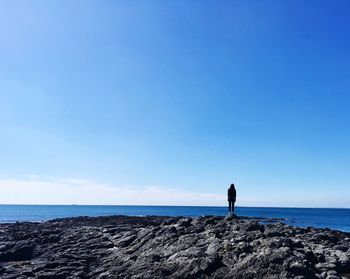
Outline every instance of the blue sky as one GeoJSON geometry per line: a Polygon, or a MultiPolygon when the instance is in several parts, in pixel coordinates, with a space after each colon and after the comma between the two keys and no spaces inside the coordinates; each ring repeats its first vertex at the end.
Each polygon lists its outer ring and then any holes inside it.
{"type": "Polygon", "coordinates": [[[233,181],[237,187],[240,205],[349,207],[350,201],[350,94],[350,2],[344,1],[187,1],[7,1],[0,4],[0,203],[84,203],[163,204],[224,205],[227,186],[233,181]],[[77,188],[81,192],[99,192],[99,198],[79,196],[77,188]],[[52,192],[62,195],[53,199],[52,192]],[[41,193],[39,198],[32,193],[41,193]]]}

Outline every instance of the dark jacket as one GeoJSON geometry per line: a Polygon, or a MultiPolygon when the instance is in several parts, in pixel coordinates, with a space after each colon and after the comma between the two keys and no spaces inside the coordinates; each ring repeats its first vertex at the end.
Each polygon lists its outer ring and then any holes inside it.
{"type": "Polygon", "coordinates": [[[228,201],[236,201],[236,189],[234,188],[229,188],[228,191],[228,201]]]}

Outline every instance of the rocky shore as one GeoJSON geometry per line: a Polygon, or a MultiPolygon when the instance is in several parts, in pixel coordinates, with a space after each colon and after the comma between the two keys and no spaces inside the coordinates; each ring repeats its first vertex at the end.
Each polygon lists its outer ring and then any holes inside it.
{"type": "Polygon", "coordinates": [[[259,221],[242,218],[209,216],[194,218],[142,217],[112,216],[108,217],[84,217],[60,219],[42,223],[20,223],[0,225],[0,278],[6,279],[31,278],[45,279],[86,278],[236,278],[293,278],[297,279],[308,278],[323,278],[327,279],[346,278],[350,270],[350,234],[323,229],[292,227],[282,223],[274,223],[263,225],[259,221]]]}

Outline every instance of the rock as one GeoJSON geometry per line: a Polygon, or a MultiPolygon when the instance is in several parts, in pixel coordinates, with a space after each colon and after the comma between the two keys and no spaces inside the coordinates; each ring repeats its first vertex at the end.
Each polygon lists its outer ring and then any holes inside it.
{"type": "Polygon", "coordinates": [[[332,263],[326,262],[324,263],[317,263],[315,267],[317,267],[315,268],[321,271],[328,270],[332,270],[337,267],[336,266],[336,265],[332,263]]]}
{"type": "Polygon", "coordinates": [[[334,270],[329,270],[331,271],[327,271],[326,273],[328,276],[331,275],[338,275],[338,273],[334,270]]]}
{"type": "Polygon", "coordinates": [[[333,247],[334,250],[339,250],[345,252],[347,252],[349,249],[350,248],[344,245],[336,245],[334,246],[333,247]]]}
{"type": "Polygon", "coordinates": [[[299,262],[293,262],[290,266],[290,268],[289,269],[292,274],[299,275],[303,276],[307,278],[316,278],[315,272],[309,268],[304,264],[299,262]]]}
{"type": "Polygon", "coordinates": [[[118,241],[117,245],[121,247],[126,247],[130,245],[136,238],[136,236],[132,235],[131,236],[127,236],[118,241]]]}
{"type": "Polygon", "coordinates": [[[191,224],[192,219],[190,218],[183,218],[178,221],[178,226],[181,227],[189,227],[191,224]]]}
{"type": "Polygon", "coordinates": [[[2,252],[0,252],[0,262],[18,261],[31,260],[34,248],[32,244],[24,242],[18,242],[11,248],[2,252]]]}
{"type": "Polygon", "coordinates": [[[150,216],[146,217],[109,216],[106,217],[84,217],[60,219],[42,223],[32,223],[0,224],[0,278],[49,278],[64,279],[83,278],[89,279],[96,278],[106,279],[119,278],[247,278],[285,278],[304,279],[313,278],[334,279],[350,272],[350,239],[348,234],[322,229],[292,227],[282,223],[270,223],[264,226],[259,220],[232,217],[207,216],[192,218],[150,216]]]}
{"type": "Polygon", "coordinates": [[[247,232],[252,231],[258,231],[263,232],[264,230],[264,226],[259,223],[260,222],[250,221],[252,222],[248,222],[244,224],[241,228],[243,228],[243,230],[247,232]]]}

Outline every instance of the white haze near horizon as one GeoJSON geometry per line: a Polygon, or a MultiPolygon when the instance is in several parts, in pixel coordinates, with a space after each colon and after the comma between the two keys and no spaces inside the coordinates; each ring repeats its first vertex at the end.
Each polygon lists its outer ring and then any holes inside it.
{"type": "Polygon", "coordinates": [[[0,204],[82,204],[87,205],[91,204],[102,205],[190,205],[219,205],[225,197],[225,195],[190,192],[184,191],[174,188],[158,186],[115,186],[92,180],[69,178],[52,178],[36,177],[34,176],[27,179],[6,179],[0,180],[0,204]]]}
{"type": "MultiPolygon", "coordinates": [[[[222,186],[221,193],[211,193],[187,191],[174,187],[160,186],[120,186],[112,185],[93,180],[70,178],[55,178],[32,175],[25,178],[17,179],[12,178],[4,179],[0,179],[0,204],[41,204],[64,205],[68,204],[93,205],[164,205],[187,206],[226,206],[226,188],[222,186]]],[[[246,197],[238,195],[237,206],[297,207],[334,207],[323,198],[316,198],[312,201],[306,199],[302,197],[298,200],[286,198],[278,202],[261,197],[246,197]]],[[[348,207],[345,202],[338,207],[348,207]]]]}

